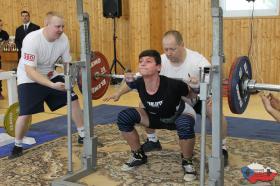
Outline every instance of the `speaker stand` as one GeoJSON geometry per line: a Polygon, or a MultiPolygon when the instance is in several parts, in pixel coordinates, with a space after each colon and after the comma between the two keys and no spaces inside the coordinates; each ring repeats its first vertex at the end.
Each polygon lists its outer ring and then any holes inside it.
{"type": "MultiPolygon", "coordinates": [[[[113,19],[113,38],[114,54],[114,58],[112,64],[110,68],[110,72],[112,75],[112,71],[114,67],[114,74],[117,74],[117,64],[119,64],[122,69],[125,70],[125,68],[117,58],[116,42],[117,37],[116,34],[116,21],[114,16],[113,19]]],[[[112,85],[119,84],[121,82],[120,79],[113,78],[111,79],[111,83],[112,85]]]]}

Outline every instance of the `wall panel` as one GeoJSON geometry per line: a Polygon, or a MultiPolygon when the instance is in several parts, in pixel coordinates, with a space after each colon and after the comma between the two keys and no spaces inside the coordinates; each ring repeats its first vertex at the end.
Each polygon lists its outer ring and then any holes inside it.
{"type": "MultiPolygon", "coordinates": [[[[167,15],[163,19],[163,31],[166,31],[170,29],[176,29],[182,32],[185,43],[186,46],[201,53],[209,60],[211,60],[212,46],[212,33],[211,2],[210,0],[198,0],[194,1],[190,0],[163,0],[163,15],[167,15]]],[[[253,70],[254,79],[256,79],[260,82],[280,83],[280,79],[276,72],[280,72],[279,57],[280,59],[279,52],[280,48],[279,42],[280,24],[279,26],[280,16],[274,17],[255,17],[253,23],[253,37],[251,57],[253,70]]],[[[227,77],[232,63],[236,56],[247,55],[250,44],[250,18],[232,18],[230,19],[224,19],[224,49],[226,62],[224,65],[224,71],[225,77],[227,77]]]]}

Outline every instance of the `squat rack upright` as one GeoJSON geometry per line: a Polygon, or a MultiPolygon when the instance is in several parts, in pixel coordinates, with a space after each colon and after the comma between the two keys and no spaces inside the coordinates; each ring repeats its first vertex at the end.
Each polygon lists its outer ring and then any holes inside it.
{"type": "Polygon", "coordinates": [[[82,184],[74,183],[87,176],[96,170],[97,162],[97,138],[94,134],[93,120],[92,115],[91,83],[91,68],[90,66],[91,52],[89,24],[89,15],[83,11],[83,0],[76,0],[78,20],[80,24],[80,42],[81,46],[80,57],[80,61],[76,62],[71,62],[68,67],[65,71],[65,83],[67,91],[67,104],[68,110],[67,114],[68,132],[68,174],[65,176],[52,182],[52,186],[78,186],[82,184]],[[72,170],[72,145],[71,118],[71,101],[70,96],[72,88],[71,80],[75,79],[75,73],[73,74],[70,72],[76,71],[78,65],[82,72],[82,81],[83,103],[84,107],[83,110],[83,114],[85,133],[84,144],[82,156],[82,168],[73,174],[72,170]]]}

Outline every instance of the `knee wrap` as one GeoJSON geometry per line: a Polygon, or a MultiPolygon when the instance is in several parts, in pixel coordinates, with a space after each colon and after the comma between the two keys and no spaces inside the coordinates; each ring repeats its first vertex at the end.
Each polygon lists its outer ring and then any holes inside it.
{"type": "Polygon", "coordinates": [[[195,137],[194,126],[195,122],[195,118],[194,120],[193,116],[187,115],[181,115],[176,119],[175,123],[177,131],[180,140],[181,139],[191,139],[195,137]]]}
{"type": "Polygon", "coordinates": [[[123,132],[131,132],[134,128],[135,123],[140,123],[141,119],[140,115],[135,108],[128,108],[124,110],[123,110],[118,114],[117,123],[119,130],[123,132]]]}

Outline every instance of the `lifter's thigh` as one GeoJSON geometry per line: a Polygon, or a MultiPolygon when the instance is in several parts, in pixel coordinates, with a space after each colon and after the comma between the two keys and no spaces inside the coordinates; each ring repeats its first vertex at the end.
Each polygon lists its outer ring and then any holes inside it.
{"type": "Polygon", "coordinates": [[[149,118],[147,112],[142,108],[136,108],[137,111],[140,115],[141,119],[140,124],[144,125],[145,127],[149,127],[149,118]]]}

